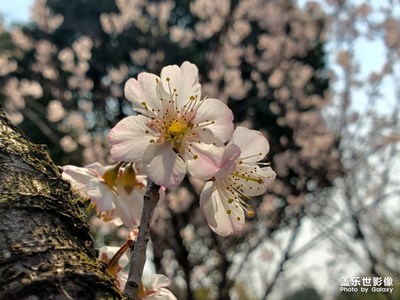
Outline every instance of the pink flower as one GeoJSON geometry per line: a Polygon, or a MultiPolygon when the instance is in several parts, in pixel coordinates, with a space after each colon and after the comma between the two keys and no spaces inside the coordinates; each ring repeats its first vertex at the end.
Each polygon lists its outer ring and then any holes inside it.
{"type": "Polygon", "coordinates": [[[245,219],[245,212],[252,214],[252,210],[246,202],[249,197],[260,195],[266,192],[267,187],[274,179],[276,175],[274,171],[269,167],[261,167],[258,165],[266,165],[257,162],[265,157],[269,150],[269,144],[267,140],[260,132],[242,127],[237,127],[233,134],[232,138],[226,147],[223,158],[223,162],[222,166],[215,176],[215,180],[206,182],[200,196],[200,206],[205,217],[211,229],[218,234],[222,236],[227,236],[233,233],[238,233],[242,231],[245,219]]]}
{"type": "Polygon", "coordinates": [[[137,79],[129,79],[125,86],[125,95],[132,103],[134,108],[140,115],[128,117],[122,120],[109,132],[108,139],[112,145],[111,155],[116,161],[143,162],[144,172],[157,184],[168,188],[175,187],[183,180],[187,169],[192,176],[206,180],[212,177],[220,167],[221,160],[223,153],[223,142],[227,141],[233,132],[233,115],[229,108],[219,100],[210,98],[201,100],[201,87],[198,81],[198,70],[196,66],[188,62],[184,62],[180,67],[174,65],[163,68],[160,77],[149,73],[140,73],[137,79]]]}

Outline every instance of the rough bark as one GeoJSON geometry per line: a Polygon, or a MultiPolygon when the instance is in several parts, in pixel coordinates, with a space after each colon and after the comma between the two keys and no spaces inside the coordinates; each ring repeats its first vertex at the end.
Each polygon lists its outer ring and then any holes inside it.
{"type": "Polygon", "coordinates": [[[93,247],[88,228],[70,191],[70,185],[61,179],[59,170],[50,159],[43,146],[33,144],[0,112],[0,299],[118,299],[122,298],[111,276],[107,273],[105,264],[97,261],[97,252],[93,247]]]}

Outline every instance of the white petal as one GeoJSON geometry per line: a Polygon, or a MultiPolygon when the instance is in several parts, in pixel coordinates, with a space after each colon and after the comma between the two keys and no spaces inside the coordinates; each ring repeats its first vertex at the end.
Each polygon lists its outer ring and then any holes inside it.
{"type": "Polygon", "coordinates": [[[99,250],[99,257],[100,259],[105,256],[106,261],[107,260],[110,260],[120,248],[121,247],[113,246],[102,246],[99,250]]]}
{"type": "Polygon", "coordinates": [[[150,144],[150,140],[156,140],[156,132],[148,127],[146,123],[149,119],[143,116],[131,116],[125,118],[118,122],[114,128],[112,128],[108,135],[108,141],[113,145],[110,152],[113,159],[118,161],[137,162],[141,161],[143,158],[143,153],[150,144]]]}
{"type": "Polygon", "coordinates": [[[245,220],[245,213],[243,207],[238,205],[235,201],[229,203],[228,199],[230,198],[230,197],[225,189],[221,187],[219,187],[218,191],[223,203],[230,220],[232,228],[233,233],[237,234],[242,232],[245,220]]]}
{"type": "Polygon", "coordinates": [[[157,91],[157,86],[160,81],[159,77],[153,74],[149,73],[142,73],[138,75],[138,80],[142,87],[144,95],[147,97],[142,100],[142,103],[144,100],[149,108],[154,108],[157,112],[157,110],[161,109],[161,102],[158,96],[157,91]]]}
{"type": "Polygon", "coordinates": [[[100,176],[102,176],[105,172],[107,169],[107,167],[106,167],[101,164],[97,162],[95,162],[85,166],[85,168],[89,169],[90,170],[94,171],[100,176]]]}
{"type": "Polygon", "coordinates": [[[194,132],[196,136],[188,138],[187,141],[201,142],[203,143],[210,144],[214,144],[219,147],[225,146],[224,145],[224,144],[219,138],[215,137],[212,131],[208,128],[197,128],[195,127],[192,132],[194,132]]]}
{"type": "Polygon", "coordinates": [[[234,186],[241,191],[242,191],[245,196],[256,196],[264,194],[266,192],[267,188],[275,178],[276,174],[270,167],[261,168],[258,166],[254,166],[238,165],[236,171],[243,175],[243,178],[235,177],[234,186]],[[251,170],[254,173],[250,173],[251,170]]]}
{"type": "Polygon", "coordinates": [[[186,151],[184,157],[188,167],[188,171],[191,175],[195,177],[203,180],[207,180],[214,176],[221,167],[225,147],[221,146],[219,147],[215,145],[211,144],[201,143],[192,142],[190,148],[191,152],[186,151]]]}
{"type": "Polygon", "coordinates": [[[161,71],[161,81],[163,85],[165,91],[172,95],[172,94],[174,90],[178,90],[180,81],[181,79],[181,72],[180,68],[176,65],[171,65],[164,67],[161,71]]]}
{"type": "Polygon", "coordinates": [[[166,300],[177,300],[177,299],[174,294],[170,291],[164,288],[161,288],[160,291],[163,296],[166,297],[166,300]]]}
{"type": "Polygon", "coordinates": [[[156,292],[142,299],[149,300],[175,300],[177,299],[173,294],[172,292],[164,288],[161,288],[156,292]]]}
{"type": "MultiPolygon", "coordinates": [[[[99,258],[101,261],[103,257],[106,257],[107,260],[110,260],[118,251],[121,247],[113,246],[102,246],[99,250],[99,258]]],[[[120,267],[123,268],[128,264],[129,260],[126,254],[125,252],[118,261],[120,267]]]]}
{"type": "Polygon", "coordinates": [[[143,206],[144,189],[139,189],[141,190],[135,188],[129,196],[123,189],[124,188],[117,187],[119,194],[119,196],[114,197],[114,202],[116,210],[117,215],[121,218],[122,221],[125,226],[131,229],[138,226],[140,222],[143,206]]]}
{"type": "Polygon", "coordinates": [[[136,79],[132,78],[130,78],[126,83],[124,89],[124,94],[125,96],[132,104],[133,109],[138,112],[146,115],[146,111],[141,103],[142,102],[147,98],[144,94],[140,84],[136,79]]]}
{"type": "Polygon", "coordinates": [[[244,223],[245,217],[243,209],[233,203],[229,204],[227,196],[219,189],[215,183],[207,182],[203,188],[200,198],[200,207],[211,229],[220,236],[227,236],[241,231],[244,223]]]}
{"type": "Polygon", "coordinates": [[[196,66],[188,62],[185,62],[179,67],[176,65],[167,66],[162,69],[161,74],[161,80],[165,90],[167,92],[171,95],[175,92],[177,93],[177,107],[182,108],[187,102],[191,101],[190,98],[193,97],[200,100],[201,96],[201,86],[199,83],[198,70],[196,66]]]}
{"type": "Polygon", "coordinates": [[[159,81],[159,77],[153,74],[144,72],[138,75],[138,80],[131,78],[126,82],[124,90],[125,96],[132,104],[134,110],[143,114],[147,115],[149,111],[145,109],[143,103],[145,102],[148,109],[155,109],[156,112],[161,106],[160,100],[158,99],[156,87],[159,81]]]}
{"type": "Polygon", "coordinates": [[[172,149],[171,144],[165,144],[159,145],[150,145],[146,150],[144,154],[143,167],[144,171],[153,182],[159,185],[167,188],[171,188],[175,187],[181,183],[186,173],[186,166],[184,162],[172,149]]]}
{"type": "Polygon", "coordinates": [[[117,277],[118,285],[120,290],[123,291],[125,287],[128,277],[128,272],[123,270],[122,269],[119,273],[118,271],[117,277]]]}
{"type": "Polygon", "coordinates": [[[70,181],[73,187],[83,192],[85,192],[86,187],[89,182],[94,178],[97,178],[97,174],[90,170],[86,168],[82,167],[78,167],[71,165],[65,165],[67,166],[63,166],[63,178],[70,181]]]}
{"type": "Polygon", "coordinates": [[[266,182],[267,187],[274,181],[276,177],[276,173],[273,171],[271,167],[265,167],[261,168],[261,169],[263,181],[266,182]]]}
{"type": "Polygon", "coordinates": [[[244,162],[256,162],[261,160],[265,157],[269,150],[269,144],[266,138],[258,131],[248,129],[244,127],[238,126],[235,130],[233,134],[232,138],[230,142],[239,146],[241,150],[241,154],[240,158],[242,158],[244,162]]]}
{"type": "Polygon", "coordinates": [[[197,111],[195,116],[192,121],[195,124],[201,125],[203,124],[213,132],[214,136],[218,138],[223,142],[227,141],[231,136],[234,128],[233,121],[233,114],[231,110],[220,100],[216,99],[209,98],[201,101],[203,101],[197,111]],[[215,123],[211,123],[212,120],[215,123]]]}
{"type": "Polygon", "coordinates": [[[151,285],[152,289],[157,290],[158,290],[161,288],[166,287],[170,284],[170,280],[165,275],[161,274],[154,274],[152,278],[152,282],[151,285]]]}
{"type": "Polygon", "coordinates": [[[179,83],[178,90],[178,107],[181,107],[190,101],[191,97],[200,100],[201,98],[201,86],[199,83],[198,68],[193,64],[186,61],[180,66],[181,74],[181,79],[179,83]]]}
{"type": "Polygon", "coordinates": [[[200,199],[200,207],[208,223],[211,227],[217,227],[217,223],[215,210],[215,206],[211,198],[214,191],[215,190],[216,192],[216,183],[212,181],[209,181],[205,183],[201,192],[200,199]]]}
{"type": "Polygon", "coordinates": [[[94,179],[89,182],[88,186],[87,193],[91,201],[95,203],[97,211],[101,212],[102,211],[108,211],[113,209],[113,202],[114,194],[106,184],[94,179]]]}
{"type": "Polygon", "coordinates": [[[215,177],[219,180],[223,180],[227,178],[236,168],[236,164],[235,160],[239,157],[241,152],[239,147],[233,144],[231,144],[226,146],[224,152],[222,160],[222,165],[221,167],[218,171],[215,177]]]}

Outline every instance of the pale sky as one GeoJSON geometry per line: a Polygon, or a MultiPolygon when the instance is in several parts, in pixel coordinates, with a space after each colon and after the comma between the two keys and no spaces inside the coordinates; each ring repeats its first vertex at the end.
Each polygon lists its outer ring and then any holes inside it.
{"type": "Polygon", "coordinates": [[[17,22],[23,22],[28,20],[29,18],[30,12],[30,8],[34,1],[35,0],[14,0],[10,1],[4,0],[0,0],[0,13],[2,17],[3,17],[6,24],[9,25],[12,23],[17,22]]]}

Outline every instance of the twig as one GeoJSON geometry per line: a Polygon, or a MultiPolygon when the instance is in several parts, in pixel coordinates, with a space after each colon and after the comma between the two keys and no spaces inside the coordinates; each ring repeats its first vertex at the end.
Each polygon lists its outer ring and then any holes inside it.
{"type": "Polygon", "coordinates": [[[149,180],[148,185],[148,189],[144,197],[144,202],[139,231],[139,234],[130,257],[129,272],[127,282],[124,291],[124,296],[129,300],[138,300],[138,293],[141,282],[141,278],[146,260],[146,251],[149,238],[149,232],[153,213],[159,200],[159,186],[149,180]]]}
{"type": "MultiPolygon", "coordinates": [[[[291,256],[292,259],[296,258],[296,259],[305,253],[317,243],[326,238],[334,231],[342,226],[346,222],[348,217],[344,216],[337,221],[332,225],[325,230],[320,232],[320,233],[310,240],[298,250],[292,253],[291,256]]],[[[400,190],[395,190],[389,193],[388,193],[377,199],[372,203],[358,210],[357,214],[361,215],[369,211],[374,208],[381,202],[387,199],[390,199],[391,196],[399,194],[400,190]]]]}
{"type": "Polygon", "coordinates": [[[133,249],[136,240],[134,240],[128,239],[120,248],[109,261],[107,264],[107,268],[110,273],[114,276],[118,273],[119,269],[119,261],[123,254],[129,249],[133,249]]]}
{"type": "Polygon", "coordinates": [[[56,144],[58,144],[60,139],[48,125],[37,115],[30,109],[27,107],[25,107],[22,112],[27,117],[47,136],[50,140],[56,144]]]}
{"type": "MultiPolygon", "coordinates": [[[[239,273],[243,272],[245,266],[248,261],[249,258],[255,250],[258,250],[261,245],[265,242],[265,240],[272,236],[272,235],[278,228],[278,226],[273,226],[275,227],[267,228],[267,232],[262,236],[258,237],[257,238],[255,243],[251,244],[251,240],[250,238],[247,242],[246,240],[248,246],[246,250],[246,254],[242,259],[238,267],[235,267],[236,271],[231,273],[233,273],[230,278],[235,278],[239,276],[239,273]]],[[[281,216],[284,211],[285,210],[280,208],[278,212],[280,216],[281,216]]],[[[282,207],[284,208],[288,207],[287,206],[287,201],[286,204],[282,207]]],[[[234,283],[234,281],[231,282],[234,283]]],[[[280,218],[282,217],[277,217],[280,218]]]]}
{"type": "Polygon", "coordinates": [[[181,214],[176,214],[170,209],[169,209],[172,215],[172,219],[171,221],[173,226],[174,232],[174,237],[176,241],[175,247],[171,247],[174,249],[176,256],[178,262],[184,271],[187,288],[187,300],[193,300],[194,298],[192,289],[190,285],[191,279],[191,275],[192,267],[189,261],[189,253],[186,247],[183,239],[181,235],[182,228],[187,224],[183,219],[181,214]]]}
{"type": "Polygon", "coordinates": [[[297,223],[296,223],[284,254],[282,259],[279,265],[279,267],[274,276],[272,280],[267,286],[267,288],[264,294],[263,299],[266,300],[276,283],[281,273],[283,272],[285,264],[293,257],[290,255],[290,251],[291,252],[299,232],[301,227],[301,222],[302,218],[304,215],[304,209],[298,214],[297,219],[297,223]]]}

